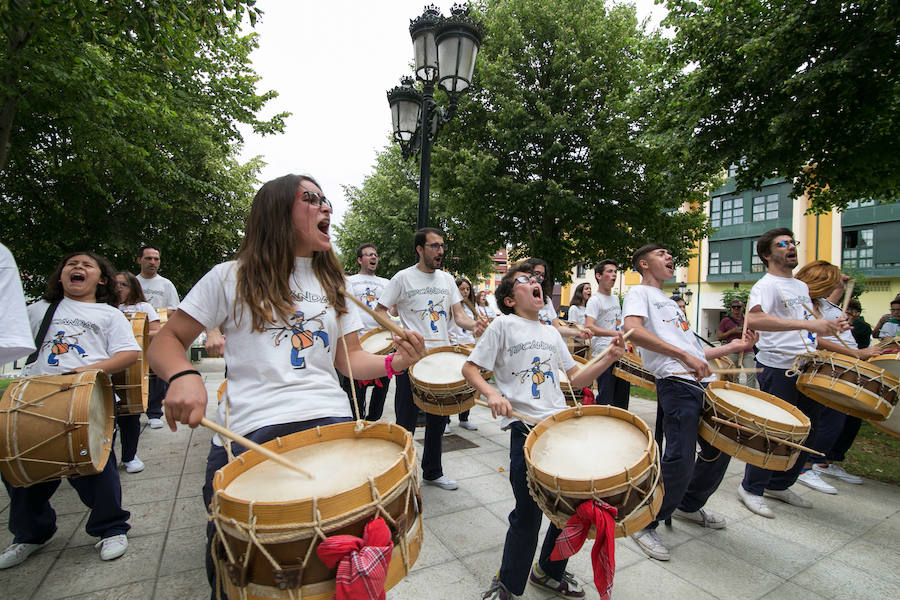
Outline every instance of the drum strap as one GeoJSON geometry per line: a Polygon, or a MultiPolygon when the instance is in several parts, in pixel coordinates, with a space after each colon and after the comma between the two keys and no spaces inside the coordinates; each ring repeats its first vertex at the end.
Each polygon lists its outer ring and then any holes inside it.
{"type": "Polygon", "coordinates": [[[26,366],[36,361],[40,352],[41,347],[53,316],[61,301],[62,300],[57,300],[49,305],[45,313],[34,342],[36,350],[30,355],[28,357],[25,364],[26,366]]]}

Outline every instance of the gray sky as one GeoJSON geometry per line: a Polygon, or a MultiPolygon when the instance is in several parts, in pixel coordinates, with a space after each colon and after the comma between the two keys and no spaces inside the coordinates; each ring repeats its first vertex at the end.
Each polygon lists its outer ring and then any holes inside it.
{"type": "MultiPolygon", "coordinates": [[[[264,117],[283,111],[291,112],[282,135],[262,137],[243,129],[245,140],[241,162],[259,154],[266,163],[259,176],[263,182],[288,173],[308,173],[316,178],[336,208],[333,223],[340,223],[347,208],[342,185],[359,185],[372,168],[377,153],[387,142],[391,127],[386,90],[398,84],[401,76],[411,74],[412,45],[408,29],[410,19],[422,14],[425,0],[381,0],[377,2],[361,2],[357,0],[332,0],[326,3],[297,0],[259,0],[257,4],[265,13],[255,29],[259,36],[259,47],[252,55],[254,70],[260,75],[259,90],[275,90],[280,95],[268,104],[264,117]]],[[[638,19],[651,16],[656,25],[666,10],[649,0],[637,0],[638,19]]],[[[453,1],[435,2],[447,16],[453,1]]]]}

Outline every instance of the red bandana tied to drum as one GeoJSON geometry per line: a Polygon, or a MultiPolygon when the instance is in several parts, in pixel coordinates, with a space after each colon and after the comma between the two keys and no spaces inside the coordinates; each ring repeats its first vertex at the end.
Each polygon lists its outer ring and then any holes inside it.
{"type": "Polygon", "coordinates": [[[385,600],[384,587],[393,546],[390,531],[383,518],[379,517],[368,523],[365,527],[362,539],[349,535],[338,535],[329,537],[320,543],[316,550],[319,557],[328,568],[334,568],[337,564],[335,600],[385,600]]]}
{"type": "Polygon", "coordinates": [[[595,397],[593,391],[589,388],[585,387],[582,391],[582,405],[595,405],[595,397]]]}
{"type": "Polygon", "coordinates": [[[609,600],[615,569],[615,518],[617,514],[616,508],[604,502],[597,502],[589,500],[580,504],[557,539],[554,549],[550,556],[550,560],[554,561],[566,559],[578,552],[586,540],[592,525],[596,527],[596,537],[591,553],[591,559],[594,575],[594,582],[602,600],[609,600]]]}

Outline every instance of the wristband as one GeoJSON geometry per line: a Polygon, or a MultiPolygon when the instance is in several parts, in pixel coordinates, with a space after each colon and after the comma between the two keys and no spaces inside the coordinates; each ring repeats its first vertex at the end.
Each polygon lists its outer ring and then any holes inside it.
{"type": "Polygon", "coordinates": [[[178,378],[186,375],[190,375],[194,374],[202,377],[201,373],[194,369],[187,369],[189,370],[184,370],[177,373],[173,375],[168,379],[168,383],[171,384],[171,382],[178,378]]]}
{"type": "Polygon", "coordinates": [[[395,353],[393,352],[385,356],[385,370],[386,374],[389,379],[396,375],[402,374],[404,371],[394,371],[392,367],[392,361],[395,353]]]}

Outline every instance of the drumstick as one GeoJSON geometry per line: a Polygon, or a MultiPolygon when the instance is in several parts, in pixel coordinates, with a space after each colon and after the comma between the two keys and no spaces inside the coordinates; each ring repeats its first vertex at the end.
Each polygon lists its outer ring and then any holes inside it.
{"type": "MultiPolygon", "coordinates": [[[[709,417],[714,421],[724,424],[749,433],[760,434],[760,432],[752,429],[724,419],[722,419],[716,416],[709,417]]],[[[777,443],[779,443],[802,450],[808,453],[820,456],[825,456],[825,454],[799,444],[787,440],[777,439],[777,443]]]]}
{"type": "MultiPolygon", "coordinates": [[[[582,369],[587,368],[593,365],[603,358],[613,347],[611,342],[607,347],[595,357],[591,358],[588,362],[582,365],[582,369]]],[[[630,337],[634,330],[633,329],[628,331],[622,336],[623,342],[630,337]]]]}
{"type": "Polygon", "coordinates": [[[842,314],[846,314],[848,303],[852,296],[853,291],[855,286],[855,280],[851,279],[846,287],[844,296],[842,304],[842,314]]]}
{"type": "MultiPolygon", "coordinates": [[[[512,410],[511,412],[511,416],[520,419],[524,422],[535,419],[533,419],[519,412],[512,410]]],[[[490,408],[489,402],[476,398],[475,403],[485,407],[490,408]]]]}
{"type": "Polygon", "coordinates": [[[340,290],[344,296],[352,301],[361,309],[368,314],[383,327],[392,333],[400,337],[401,339],[408,340],[406,333],[392,321],[381,313],[373,310],[354,296],[348,293],[344,290],[340,290]]]}
{"type": "MultiPolygon", "coordinates": [[[[713,374],[732,374],[755,373],[759,373],[764,370],[761,368],[711,368],[710,371],[713,374]]],[[[684,371],[680,372],[673,372],[672,375],[692,375],[696,373],[696,371],[684,371]]]]}
{"type": "Polygon", "coordinates": [[[205,417],[201,419],[200,424],[233,441],[248,449],[254,450],[266,457],[310,479],[315,478],[309,473],[280,455],[267,448],[209,420],[205,417]]]}
{"type": "MultiPolygon", "coordinates": [[[[746,337],[746,334],[748,326],[748,316],[745,312],[744,316],[742,332],[741,336],[741,340],[744,341],[746,337]]],[[[743,364],[743,359],[744,351],[742,350],[739,355],[739,359],[737,363],[739,366],[743,364]]]]}
{"type": "MultiPolygon", "coordinates": [[[[853,354],[853,349],[849,347],[846,341],[845,341],[840,337],[840,333],[837,329],[834,332],[834,337],[849,351],[853,354]]],[[[803,308],[812,314],[817,318],[822,318],[818,311],[812,310],[805,304],[800,304],[803,308]]]]}

